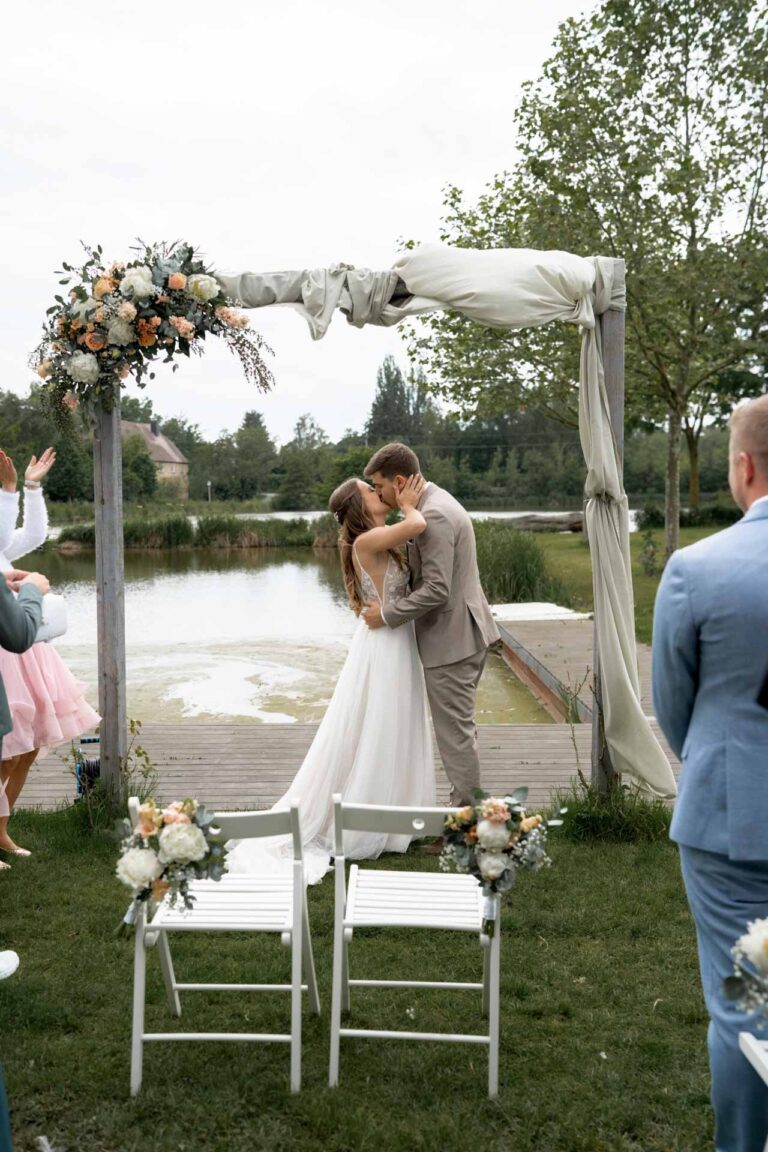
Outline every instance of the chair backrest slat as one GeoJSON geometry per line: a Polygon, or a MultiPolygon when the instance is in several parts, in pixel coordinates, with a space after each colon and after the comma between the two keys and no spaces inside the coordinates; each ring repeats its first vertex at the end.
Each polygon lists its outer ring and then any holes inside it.
{"type": "MultiPolygon", "coordinates": [[[[252,839],[292,834],[295,859],[302,859],[302,849],[299,819],[299,803],[296,799],[289,809],[277,811],[268,810],[264,811],[215,812],[213,828],[217,830],[221,839],[252,839]]],[[[128,803],[131,824],[135,827],[138,820],[139,800],[135,797],[130,797],[128,803]]]]}
{"type": "Polygon", "coordinates": [[[459,810],[455,808],[433,807],[402,807],[344,803],[340,796],[334,796],[334,811],[338,845],[338,833],[344,830],[379,833],[410,835],[414,837],[435,837],[443,834],[445,818],[451,813],[459,810]]]}

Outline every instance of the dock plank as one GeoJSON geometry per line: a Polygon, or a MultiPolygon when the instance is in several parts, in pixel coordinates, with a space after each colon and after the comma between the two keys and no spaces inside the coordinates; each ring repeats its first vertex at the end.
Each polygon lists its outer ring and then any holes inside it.
{"type": "MultiPolygon", "coordinates": [[[[140,738],[157,774],[157,797],[165,802],[191,794],[217,809],[270,806],[284,793],[299,768],[317,730],[318,724],[189,724],[144,724],[140,738]]],[[[503,792],[524,785],[529,787],[529,804],[536,806],[547,804],[554,789],[567,788],[576,775],[577,763],[589,775],[591,732],[589,724],[521,725],[491,724],[478,727],[483,786],[490,791],[503,792]]],[[[47,754],[34,766],[22,796],[23,807],[51,810],[71,802],[76,795],[71,765],[55,754],[47,754]]],[[[435,748],[439,803],[447,803],[449,786],[435,748]]]]}

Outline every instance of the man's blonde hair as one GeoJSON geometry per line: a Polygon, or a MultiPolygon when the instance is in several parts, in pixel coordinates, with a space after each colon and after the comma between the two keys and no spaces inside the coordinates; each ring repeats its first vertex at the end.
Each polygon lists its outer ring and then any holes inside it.
{"type": "Polygon", "coordinates": [[[730,420],[731,442],[731,451],[733,455],[743,452],[748,454],[752,459],[756,469],[764,479],[768,480],[768,392],[741,405],[734,410],[730,420]]]}

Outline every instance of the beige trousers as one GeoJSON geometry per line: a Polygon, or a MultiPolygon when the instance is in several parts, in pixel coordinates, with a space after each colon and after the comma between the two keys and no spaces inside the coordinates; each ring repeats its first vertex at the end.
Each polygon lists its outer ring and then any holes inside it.
{"type": "Polygon", "coordinates": [[[477,687],[486,661],[488,651],[485,647],[470,657],[452,664],[424,669],[426,688],[439,751],[445,771],[451,784],[450,805],[465,805],[473,802],[472,790],[480,787],[480,767],[477,732],[475,720],[477,687]]]}

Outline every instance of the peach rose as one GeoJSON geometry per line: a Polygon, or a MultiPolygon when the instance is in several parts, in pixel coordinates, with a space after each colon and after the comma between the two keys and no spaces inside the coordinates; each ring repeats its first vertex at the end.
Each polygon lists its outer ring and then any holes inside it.
{"type": "Polygon", "coordinates": [[[165,825],[174,824],[187,824],[191,823],[190,817],[186,813],[182,811],[182,804],[179,802],[175,802],[162,810],[161,814],[165,825]]]}
{"type": "Polygon", "coordinates": [[[116,284],[112,278],[107,276],[101,276],[96,282],[94,286],[93,293],[94,297],[99,301],[102,297],[114,291],[116,284]]]}
{"type": "Polygon", "coordinates": [[[129,322],[133,321],[137,314],[136,308],[130,301],[125,301],[118,307],[118,317],[122,320],[129,322]]]}
{"type": "Polygon", "coordinates": [[[186,287],[187,281],[187,277],[179,271],[168,276],[168,288],[174,290],[182,290],[186,287]]]}
{"type": "Polygon", "coordinates": [[[105,336],[103,334],[96,332],[88,332],[85,337],[84,343],[90,351],[95,352],[102,350],[106,345],[107,341],[105,336]]]}
{"type": "Polygon", "coordinates": [[[167,881],[158,879],[152,882],[151,891],[151,898],[156,903],[161,903],[169,890],[169,885],[167,881]]]}
{"type": "Polygon", "coordinates": [[[37,372],[41,378],[46,379],[52,375],[52,362],[46,359],[42,361],[38,367],[37,372]]]}
{"type": "Polygon", "coordinates": [[[77,408],[79,403],[77,395],[73,390],[69,390],[62,396],[62,402],[70,411],[74,412],[77,408]]]}
{"type": "Polygon", "coordinates": [[[525,833],[530,831],[539,826],[543,822],[541,815],[536,814],[525,818],[521,821],[519,826],[520,832],[525,833]]]}
{"type": "Polygon", "coordinates": [[[182,317],[173,316],[169,318],[169,322],[175,329],[180,337],[189,340],[195,335],[195,327],[193,323],[182,317]]]}
{"type": "Polygon", "coordinates": [[[150,332],[144,332],[139,335],[138,340],[140,347],[145,348],[151,347],[157,343],[157,339],[155,335],[150,332]]]}

